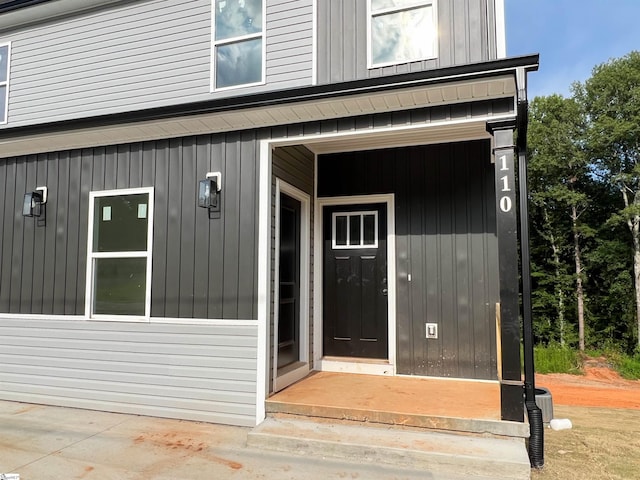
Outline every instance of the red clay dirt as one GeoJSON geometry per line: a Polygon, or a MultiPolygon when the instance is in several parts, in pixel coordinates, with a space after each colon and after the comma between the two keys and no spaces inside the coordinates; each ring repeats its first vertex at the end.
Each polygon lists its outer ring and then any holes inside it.
{"type": "Polygon", "coordinates": [[[584,375],[556,374],[536,374],[536,387],[545,387],[551,392],[553,403],[559,405],[633,409],[640,410],[640,380],[626,380],[605,364],[604,359],[596,359],[587,361],[584,367],[584,375]]]}

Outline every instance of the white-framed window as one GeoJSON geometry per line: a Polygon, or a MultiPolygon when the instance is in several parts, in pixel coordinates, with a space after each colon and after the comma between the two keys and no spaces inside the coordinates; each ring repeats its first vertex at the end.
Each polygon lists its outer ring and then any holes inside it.
{"type": "Polygon", "coordinates": [[[347,249],[378,248],[378,211],[357,211],[355,212],[334,212],[332,215],[332,249],[347,249]]]}
{"type": "Polygon", "coordinates": [[[265,19],[264,4],[267,0],[212,0],[212,89],[217,90],[264,83],[266,50],[264,37],[265,27],[265,19]]]}
{"type": "Polygon", "coordinates": [[[87,270],[86,313],[89,318],[110,320],[149,321],[150,315],[152,237],[153,231],[153,187],[90,192],[87,270]]]}
{"type": "Polygon", "coordinates": [[[11,43],[5,43],[0,45],[0,124],[7,124],[8,116],[9,80],[10,68],[10,57],[11,43]]]}
{"type": "Polygon", "coordinates": [[[368,11],[368,62],[369,68],[430,59],[437,57],[437,23],[436,0],[369,0],[367,5],[368,11]]]}

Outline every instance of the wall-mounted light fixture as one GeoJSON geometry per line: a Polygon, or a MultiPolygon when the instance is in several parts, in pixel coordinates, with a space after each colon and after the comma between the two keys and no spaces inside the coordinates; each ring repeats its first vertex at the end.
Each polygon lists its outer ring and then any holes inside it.
{"type": "Polygon", "coordinates": [[[23,204],[23,216],[28,217],[40,217],[43,211],[43,207],[47,202],[48,190],[46,186],[38,187],[34,191],[25,193],[23,204]]]}
{"type": "Polygon", "coordinates": [[[211,214],[211,212],[219,211],[220,206],[221,184],[222,183],[221,176],[221,172],[210,172],[206,174],[206,179],[199,182],[198,207],[207,208],[211,214]]]}

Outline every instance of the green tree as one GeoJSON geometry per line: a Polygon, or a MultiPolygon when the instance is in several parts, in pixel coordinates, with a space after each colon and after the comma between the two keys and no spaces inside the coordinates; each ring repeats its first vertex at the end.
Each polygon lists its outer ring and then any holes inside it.
{"type": "MultiPolygon", "coordinates": [[[[528,144],[529,148],[529,172],[534,231],[539,240],[537,248],[532,249],[534,256],[533,276],[538,288],[534,298],[534,306],[540,314],[544,303],[554,299],[557,324],[557,340],[564,346],[567,335],[567,313],[570,308],[566,301],[575,301],[576,322],[578,327],[578,341],[580,350],[585,350],[585,305],[583,248],[584,239],[593,235],[593,230],[582,218],[590,203],[585,190],[590,182],[588,159],[584,150],[585,120],[580,104],[573,99],[555,95],[545,97],[537,97],[531,102],[528,144]],[[545,277],[545,270],[550,274],[545,277]]],[[[543,317],[551,328],[549,311],[543,317]]]]}
{"type": "Polygon", "coordinates": [[[614,59],[595,67],[590,78],[582,84],[576,84],[574,89],[576,97],[584,107],[588,118],[587,141],[588,148],[596,166],[595,172],[605,181],[616,188],[622,200],[620,208],[612,215],[611,221],[625,222],[631,236],[635,294],[636,332],[636,343],[640,348],[640,52],[634,51],[619,59],[614,59]]]}

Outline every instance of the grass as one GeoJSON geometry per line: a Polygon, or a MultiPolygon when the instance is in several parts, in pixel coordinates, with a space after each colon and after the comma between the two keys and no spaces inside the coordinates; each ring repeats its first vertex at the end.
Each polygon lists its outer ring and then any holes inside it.
{"type": "Polygon", "coordinates": [[[623,354],[618,354],[610,355],[609,357],[616,370],[618,371],[623,378],[634,380],[640,379],[640,353],[636,353],[635,355],[631,356],[623,354]]]}
{"type": "Polygon", "coordinates": [[[556,345],[538,346],[534,347],[534,359],[536,372],[545,374],[550,373],[568,373],[577,374],[581,373],[581,363],[579,354],[575,351],[569,348],[556,345]]]}
{"type": "Polygon", "coordinates": [[[570,430],[553,431],[545,428],[544,436],[545,465],[543,469],[532,471],[532,480],[553,480],[578,479],[582,480],[623,479],[640,478],[640,439],[637,433],[637,427],[640,423],[640,411],[634,410],[555,406],[554,411],[556,418],[570,418],[574,427],[570,430]]]}
{"type": "Polygon", "coordinates": [[[628,355],[615,350],[587,350],[584,354],[580,354],[577,350],[555,344],[547,346],[538,346],[534,347],[534,357],[536,372],[544,374],[551,373],[558,373],[581,374],[582,370],[583,359],[589,357],[594,358],[601,357],[605,357],[608,363],[624,378],[632,380],[636,380],[640,379],[640,352],[633,355],[628,355]]]}

